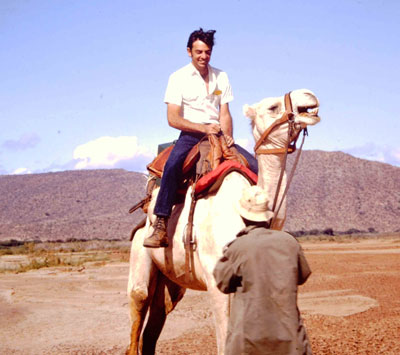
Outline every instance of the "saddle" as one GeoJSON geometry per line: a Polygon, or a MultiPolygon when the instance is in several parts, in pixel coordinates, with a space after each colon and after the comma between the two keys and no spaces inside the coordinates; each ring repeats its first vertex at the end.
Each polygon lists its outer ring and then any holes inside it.
{"type": "MultiPolygon", "coordinates": [[[[249,165],[245,157],[237,151],[236,147],[228,147],[224,136],[212,134],[205,137],[190,150],[183,164],[182,171],[182,180],[177,194],[184,196],[189,186],[194,180],[204,176],[214,170],[224,161],[232,161],[237,162],[248,169],[249,165]]],[[[161,177],[167,160],[175,144],[173,141],[172,143],[159,153],[153,161],[146,166],[149,172],[149,176],[146,188],[146,197],[130,209],[128,213],[132,213],[139,208],[142,208],[144,213],[147,213],[147,209],[151,199],[152,192],[159,183],[161,177]]]]}
{"type": "MultiPolygon", "coordinates": [[[[218,135],[212,134],[205,137],[190,150],[183,164],[182,170],[183,176],[188,174],[197,162],[196,174],[203,175],[213,170],[224,160],[230,160],[237,161],[247,168],[250,166],[244,156],[239,153],[235,147],[228,147],[225,139],[223,135],[218,135]]],[[[161,178],[165,164],[175,144],[171,143],[167,148],[160,152],[156,158],[151,163],[146,166],[147,170],[156,177],[161,178]]]]}

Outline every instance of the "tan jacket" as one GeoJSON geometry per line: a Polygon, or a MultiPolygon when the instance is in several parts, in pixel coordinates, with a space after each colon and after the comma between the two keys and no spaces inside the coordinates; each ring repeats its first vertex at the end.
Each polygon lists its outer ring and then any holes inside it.
{"type": "Polygon", "coordinates": [[[310,269],[299,244],[295,238],[289,234],[281,231],[269,230],[265,228],[250,226],[241,231],[236,239],[225,248],[223,257],[219,260],[215,268],[214,273],[218,288],[225,293],[234,293],[229,321],[226,348],[226,355],[243,354],[312,354],[297,306],[297,286],[304,283],[311,273],[310,269]]]}

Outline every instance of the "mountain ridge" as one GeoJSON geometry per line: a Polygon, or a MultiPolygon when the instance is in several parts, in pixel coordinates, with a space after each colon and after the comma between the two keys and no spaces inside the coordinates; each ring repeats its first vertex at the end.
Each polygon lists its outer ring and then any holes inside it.
{"type": "MultiPolygon", "coordinates": [[[[128,239],[130,231],[145,216],[140,210],[131,215],[128,212],[129,208],[144,197],[147,178],[145,174],[118,169],[109,170],[83,170],[24,175],[0,175],[0,240],[51,240],[84,239],[128,239]]],[[[284,229],[291,232],[332,229],[335,233],[352,229],[365,231],[388,232],[400,232],[400,168],[388,164],[360,159],[341,152],[328,152],[316,150],[307,150],[302,152],[288,195],[287,219],[284,229]]],[[[294,157],[290,156],[288,162],[288,172],[290,172],[294,157]]]]}

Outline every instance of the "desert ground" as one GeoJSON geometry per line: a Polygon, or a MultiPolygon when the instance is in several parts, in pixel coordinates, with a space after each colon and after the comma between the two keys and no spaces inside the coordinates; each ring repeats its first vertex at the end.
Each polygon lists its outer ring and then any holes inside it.
{"type": "MultiPolygon", "coordinates": [[[[12,265],[22,264],[27,256],[3,255],[0,259],[0,301],[0,354],[123,354],[129,342],[129,321],[126,289],[128,274],[128,262],[115,258],[92,260],[75,266],[71,265],[48,267],[15,273],[12,269],[12,265]]],[[[388,236],[380,238],[362,238],[355,240],[340,240],[324,241],[310,240],[301,242],[313,273],[305,285],[300,287],[298,303],[307,328],[314,354],[400,354],[400,236],[388,236]]],[[[188,290],[184,298],[169,316],[157,346],[157,354],[216,354],[216,344],[213,327],[213,319],[208,305],[206,293],[188,290]]]]}

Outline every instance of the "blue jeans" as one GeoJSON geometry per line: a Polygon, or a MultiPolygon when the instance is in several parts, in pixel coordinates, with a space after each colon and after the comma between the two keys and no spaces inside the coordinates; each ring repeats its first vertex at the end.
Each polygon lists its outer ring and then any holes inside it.
{"type": "MultiPolygon", "coordinates": [[[[176,199],[177,191],[179,183],[182,179],[182,167],[187,155],[192,148],[194,146],[199,142],[204,135],[203,134],[184,132],[182,131],[174,147],[171,152],[167,161],[164,167],[163,175],[161,180],[161,184],[154,211],[155,214],[160,217],[169,217],[176,199]]],[[[235,144],[235,146],[239,152],[249,161],[250,168],[254,173],[258,174],[258,164],[256,158],[240,146],[235,144]]]]}

